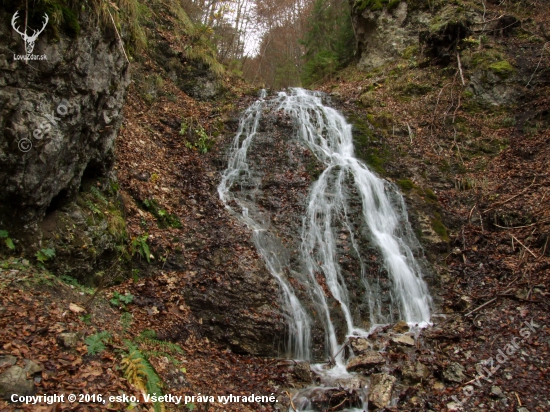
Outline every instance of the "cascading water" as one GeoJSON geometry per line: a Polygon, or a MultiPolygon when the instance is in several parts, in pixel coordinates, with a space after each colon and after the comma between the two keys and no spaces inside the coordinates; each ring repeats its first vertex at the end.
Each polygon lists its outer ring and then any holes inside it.
{"type": "MultiPolygon", "coordinates": [[[[288,317],[289,335],[288,348],[296,359],[309,359],[312,322],[305,307],[307,302],[300,302],[287,276],[299,270],[305,276],[308,292],[315,304],[325,330],[327,355],[334,360],[334,367],[328,370],[317,365],[312,368],[330,381],[351,377],[346,370],[344,356],[334,321],[334,306],[327,301],[328,297],[337,302],[338,311],[342,314],[347,336],[368,336],[369,331],[360,326],[350,298],[350,291],[342,272],[338,250],[339,234],[348,240],[360,272],[363,300],[367,302],[370,328],[400,319],[410,324],[423,325],[429,323],[431,299],[413,251],[419,247],[410,228],[403,199],[394,185],[379,178],[354,156],[352,127],[339,112],[322,104],[322,94],[301,89],[291,89],[290,93],[282,92],[269,101],[263,91],[261,98],[246,110],[241,119],[238,132],[234,140],[228,167],[224,172],[218,190],[221,200],[245,222],[252,231],[255,244],[266,265],[280,285],[283,303],[288,317]],[[294,120],[297,136],[324,166],[324,170],[310,189],[302,223],[300,253],[302,266],[293,268],[282,244],[270,230],[269,220],[256,207],[252,193],[260,187],[262,176],[251,169],[247,160],[248,152],[258,132],[261,117],[264,110],[282,111],[294,120]],[[376,279],[368,275],[369,262],[362,256],[361,237],[367,238],[371,248],[377,251],[391,285],[390,304],[383,305],[376,279]],[[360,205],[361,215],[357,216],[351,206],[352,198],[360,205]],[[235,185],[249,188],[244,197],[235,189],[235,185]]],[[[305,401],[301,411],[310,408],[305,401]]]]}

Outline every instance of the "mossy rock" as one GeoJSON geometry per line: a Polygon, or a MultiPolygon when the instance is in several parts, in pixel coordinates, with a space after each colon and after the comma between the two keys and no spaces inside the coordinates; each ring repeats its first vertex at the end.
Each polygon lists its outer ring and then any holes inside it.
{"type": "Polygon", "coordinates": [[[498,76],[503,79],[505,79],[509,77],[515,73],[515,70],[508,61],[504,60],[502,60],[489,65],[488,69],[498,76]]]}
{"type": "Polygon", "coordinates": [[[353,136],[354,146],[358,157],[362,160],[373,170],[377,173],[382,175],[386,175],[385,164],[388,162],[390,154],[388,149],[385,144],[381,142],[379,138],[375,133],[372,122],[376,123],[374,116],[370,114],[364,118],[357,116],[351,116],[349,120],[353,127],[353,136]]]}

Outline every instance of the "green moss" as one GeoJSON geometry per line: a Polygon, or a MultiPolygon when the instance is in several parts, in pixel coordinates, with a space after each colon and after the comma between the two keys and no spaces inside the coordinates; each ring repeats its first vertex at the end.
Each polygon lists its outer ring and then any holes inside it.
{"type": "Polygon", "coordinates": [[[437,202],[438,200],[438,199],[434,192],[429,188],[424,188],[424,192],[425,196],[428,200],[437,202]]]}
{"type": "Polygon", "coordinates": [[[128,236],[127,234],[126,223],[120,209],[113,207],[109,209],[107,216],[108,226],[108,232],[116,239],[117,243],[124,243],[128,236]]]}
{"type": "Polygon", "coordinates": [[[140,203],[140,207],[145,210],[150,212],[156,217],[158,226],[163,229],[168,227],[177,228],[181,228],[182,226],[181,222],[177,216],[170,214],[164,209],[162,209],[156,199],[152,198],[153,199],[147,199],[140,203]]]}
{"type": "Polygon", "coordinates": [[[376,116],[372,114],[368,113],[366,117],[368,122],[373,126],[380,129],[386,129],[390,127],[393,123],[393,116],[391,113],[387,112],[383,112],[376,115],[376,116]]]}
{"type": "Polygon", "coordinates": [[[414,83],[408,83],[403,89],[402,88],[403,92],[406,96],[422,96],[432,91],[432,87],[431,86],[414,83]]]}
{"type": "Polygon", "coordinates": [[[359,11],[368,10],[373,11],[377,11],[381,10],[385,7],[390,12],[396,8],[401,2],[401,0],[356,0],[354,6],[355,9],[359,11]]]}
{"type": "Polygon", "coordinates": [[[375,119],[374,115],[369,113],[366,117],[367,117],[368,122],[372,124],[373,125],[375,125],[375,119]]]}
{"type": "Polygon", "coordinates": [[[448,234],[447,229],[441,221],[440,217],[437,213],[436,215],[431,221],[433,230],[445,241],[447,242],[450,240],[448,234]]]}
{"type": "Polygon", "coordinates": [[[406,59],[410,59],[418,55],[419,51],[418,45],[411,45],[404,49],[402,53],[402,57],[406,59]]]}
{"type": "Polygon", "coordinates": [[[490,70],[498,76],[504,79],[509,77],[515,73],[515,69],[511,66],[509,62],[505,60],[502,60],[489,65],[488,69],[490,70]]]}
{"type": "Polygon", "coordinates": [[[408,191],[414,188],[415,186],[413,182],[411,180],[407,179],[401,179],[396,182],[401,189],[404,190],[408,191]]]}
{"type": "Polygon", "coordinates": [[[368,114],[366,119],[358,116],[353,116],[349,119],[354,127],[353,136],[355,149],[358,157],[362,160],[373,170],[377,173],[383,175],[386,173],[384,166],[388,160],[389,154],[389,150],[379,141],[375,135],[371,125],[374,121],[374,116],[368,114]]]}
{"type": "Polygon", "coordinates": [[[77,15],[74,11],[66,7],[62,7],[61,9],[63,17],[63,27],[64,31],[72,37],[75,38],[80,34],[80,26],[77,15]]]}
{"type": "Polygon", "coordinates": [[[401,2],[401,0],[390,0],[387,6],[387,9],[390,13],[393,10],[398,7],[398,6],[401,2]]]}

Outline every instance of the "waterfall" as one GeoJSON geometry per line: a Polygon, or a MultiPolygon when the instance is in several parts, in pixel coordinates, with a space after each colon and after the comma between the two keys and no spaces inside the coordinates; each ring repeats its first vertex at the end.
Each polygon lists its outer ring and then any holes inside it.
{"type": "Polygon", "coordinates": [[[329,305],[328,297],[336,301],[343,317],[347,335],[366,336],[370,332],[358,324],[338,254],[338,233],[347,239],[360,269],[360,279],[363,286],[362,297],[369,307],[369,323],[371,327],[400,319],[412,324],[427,324],[430,320],[431,298],[422,277],[421,268],[413,252],[420,249],[408,222],[405,204],[395,185],[379,178],[354,156],[352,127],[339,112],[322,104],[323,94],[296,88],[286,92],[280,92],[276,98],[267,99],[265,93],[243,113],[230,153],[228,164],[218,188],[220,199],[251,229],[254,242],[267,267],[279,284],[289,330],[288,348],[295,358],[308,359],[310,355],[312,321],[307,309],[307,302],[300,301],[289,277],[298,270],[307,281],[308,295],[313,301],[325,330],[327,355],[335,357],[336,364],[335,373],[345,373],[344,360],[333,320],[333,305],[329,305]],[[260,190],[261,175],[252,170],[247,160],[252,143],[257,136],[263,111],[283,112],[294,120],[296,136],[325,167],[310,189],[302,222],[300,252],[302,265],[298,268],[291,266],[287,251],[271,230],[269,220],[255,205],[254,193],[260,190]],[[366,238],[370,246],[377,252],[391,285],[390,304],[385,306],[378,292],[377,280],[368,275],[369,263],[363,255],[360,237],[366,238]],[[360,205],[361,213],[354,213],[351,206],[352,197],[360,205]],[[242,195],[240,188],[247,187],[246,195],[242,195]],[[397,308],[397,313],[392,313],[392,307],[397,308]]]}
{"type": "Polygon", "coordinates": [[[310,339],[311,321],[306,311],[294,293],[284,274],[286,270],[290,269],[289,258],[279,241],[270,231],[264,216],[256,210],[254,203],[249,199],[236,197],[230,190],[236,184],[249,186],[256,192],[261,182],[261,176],[256,176],[249,168],[247,161],[248,150],[257,133],[262,111],[266,105],[265,98],[266,94],[263,90],[260,99],[248,108],[241,117],[238,131],[233,142],[228,166],[223,173],[221,182],[218,187],[219,197],[232,212],[239,213],[228,204],[233,201],[240,210],[240,218],[252,231],[254,244],[264,261],[268,269],[277,281],[282,292],[283,306],[286,312],[289,330],[287,348],[291,355],[299,359],[310,359],[310,339]]]}

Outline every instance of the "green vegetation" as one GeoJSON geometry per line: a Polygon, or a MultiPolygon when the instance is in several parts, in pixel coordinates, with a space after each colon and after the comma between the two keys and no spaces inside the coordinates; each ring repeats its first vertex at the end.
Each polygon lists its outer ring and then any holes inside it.
{"type": "Polygon", "coordinates": [[[308,29],[301,43],[306,47],[305,60],[301,78],[304,85],[309,86],[332,76],[335,72],[348,64],[353,57],[355,49],[355,39],[352,26],[349,7],[346,2],[337,4],[330,0],[316,0],[311,14],[308,20],[308,29]]]}
{"type": "MultiPolygon", "coordinates": [[[[128,382],[138,389],[150,395],[162,396],[163,394],[162,388],[163,384],[161,379],[145,355],[130,341],[125,341],[128,351],[121,362],[121,367],[128,382]]],[[[164,405],[160,402],[153,403],[155,412],[159,412],[164,410],[164,405]]]]}
{"type": "Polygon", "coordinates": [[[4,239],[4,242],[7,247],[11,250],[15,250],[15,246],[12,240],[9,236],[9,234],[8,232],[4,230],[0,230],[0,239],[4,239]]]}
{"type": "Polygon", "coordinates": [[[147,241],[149,235],[146,232],[144,235],[136,237],[131,241],[130,247],[130,251],[131,255],[138,254],[141,258],[145,258],[149,264],[150,260],[153,256],[150,251],[147,241]]]}
{"type": "Polygon", "coordinates": [[[87,347],[88,355],[94,356],[104,351],[106,348],[105,344],[112,336],[110,332],[104,331],[88,336],[85,340],[87,347]]]}
{"type": "Polygon", "coordinates": [[[133,301],[134,297],[132,294],[128,293],[122,295],[117,291],[113,292],[113,296],[109,301],[113,306],[125,308],[126,307],[125,305],[129,304],[133,301]]]}
{"type": "Polygon", "coordinates": [[[409,191],[415,187],[414,183],[411,180],[407,179],[400,179],[402,180],[397,180],[397,185],[403,190],[409,191]]]}
{"type": "Polygon", "coordinates": [[[391,11],[397,7],[402,0],[356,0],[354,6],[358,11],[362,11],[367,9],[373,11],[382,10],[385,6],[388,11],[391,11]]]}
{"type": "Polygon", "coordinates": [[[429,188],[424,188],[424,192],[426,199],[430,200],[431,201],[438,202],[438,198],[436,194],[429,188]]]}
{"type": "Polygon", "coordinates": [[[511,66],[509,62],[505,60],[501,60],[490,65],[489,66],[488,68],[499,77],[504,79],[509,77],[513,74],[515,73],[515,69],[511,66]]]}
{"type": "Polygon", "coordinates": [[[181,123],[179,135],[183,136],[187,136],[187,142],[185,143],[186,147],[193,150],[197,150],[201,153],[206,153],[212,148],[214,141],[206,132],[203,126],[196,120],[192,118],[183,118],[181,123]]]}
{"type": "Polygon", "coordinates": [[[182,363],[173,356],[184,354],[184,351],[180,346],[174,343],[157,339],[156,331],[150,330],[144,330],[139,336],[135,338],[135,342],[136,342],[143,346],[142,353],[149,357],[153,356],[164,357],[171,361],[174,366],[180,367],[182,363]]]}
{"type": "Polygon", "coordinates": [[[383,115],[381,118],[382,122],[380,123],[376,122],[374,116],[369,114],[366,119],[355,116],[350,117],[349,121],[353,124],[354,128],[353,138],[354,140],[354,144],[358,157],[362,159],[369,167],[377,173],[383,175],[386,173],[384,166],[388,160],[389,154],[389,150],[379,137],[375,135],[370,124],[376,123],[376,125],[380,125],[387,120],[383,115]]]}
{"type": "MultiPolygon", "coordinates": [[[[157,223],[160,228],[166,228],[170,227],[175,228],[181,228],[182,226],[181,222],[177,216],[168,213],[165,209],[161,208],[157,201],[158,200],[152,199],[147,199],[142,202],[142,208],[150,212],[157,219],[157,223]]],[[[155,176],[158,180],[158,175],[152,175],[152,180],[155,181],[155,176]]]]}
{"type": "Polygon", "coordinates": [[[49,260],[52,260],[55,256],[56,254],[55,249],[47,248],[43,248],[36,252],[36,257],[39,262],[43,264],[44,263],[49,260]]]}
{"type": "Polygon", "coordinates": [[[433,230],[445,241],[448,242],[450,239],[448,234],[447,229],[442,222],[440,217],[438,213],[435,214],[437,215],[433,218],[431,220],[433,230]]]}
{"type": "Polygon", "coordinates": [[[422,96],[432,91],[433,90],[431,86],[414,83],[407,83],[407,85],[401,90],[403,90],[403,94],[407,96],[422,96]]]}

